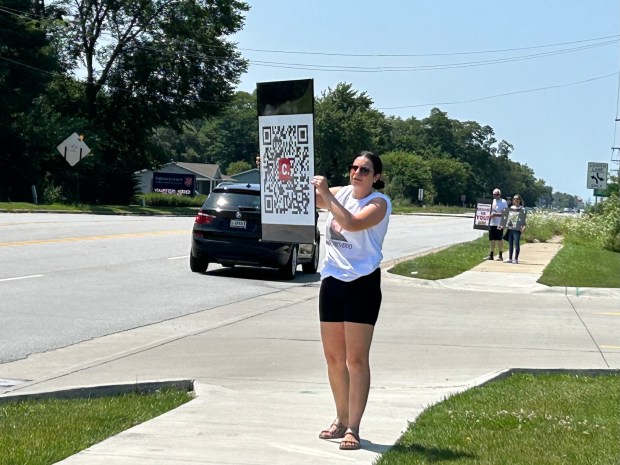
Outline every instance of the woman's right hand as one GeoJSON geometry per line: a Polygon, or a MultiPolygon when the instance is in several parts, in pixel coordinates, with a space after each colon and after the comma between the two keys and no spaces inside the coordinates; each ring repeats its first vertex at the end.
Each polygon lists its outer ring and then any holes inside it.
{"type": "Polygon", "coordinates": [[[323,176],[318,176],[318,175],[313,177],[310,183],[315,186],[316,193],[321,196],[322,196],[328,192],[329,192],[329,185],[327,180],[328,179],[323,176]]]}

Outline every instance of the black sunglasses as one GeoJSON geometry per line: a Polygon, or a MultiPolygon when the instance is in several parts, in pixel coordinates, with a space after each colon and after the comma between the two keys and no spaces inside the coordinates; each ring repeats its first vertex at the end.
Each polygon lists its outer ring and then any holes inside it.
{"type": "Polygon", "coordinates": [[[366,176],[370,173],[370,169],[366,167],[356,165],[352,165],[348,167],[350,171],[359,172],[362,176],[366,176]]]}

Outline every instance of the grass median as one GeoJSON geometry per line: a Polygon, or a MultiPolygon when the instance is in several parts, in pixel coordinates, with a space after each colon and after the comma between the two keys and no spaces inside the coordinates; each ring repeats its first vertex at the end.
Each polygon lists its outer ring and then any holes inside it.
{"type": "Polygon", "coordinates": [[[593,376],[581,376],[565,374],[542,375],[514,374],[508,378],[481,386],[453,396],[425,410],[407,429],[395,446],[377,460],[375,465],[419,465],[423,464],[448,465],[586,465],[617,465],[620,454],[620,374],[593,376]]]}
{"type": "Polygon", "coordinates": [[[0,210],[12,213],[35,213],[39,212],[64,213],[78,213],[120,215],[137,215],[150,216],[161,215],[184,216],[193,216],[197,214],[199,207],[193,206],[169,206],[163,205],[159,206],[121,205],[92,205],[82,204],[78,205],[72,204],[34,204],[22,202],[0,202],[0,210]]]}
{"type": "MultiPolygon", "coordinates": [[[[620,287],[620,254],[614,252],[571,244],[566,244],[556,255],[545,269],[538,283],[550,286],[615,288],[620,287]]],[[[454,245],[440,251],[418,257],[395,265],[389,272],[403,276],[431,280],[451,278],[471,269],[481,263],[481,258],[488,254],[488,237],[482,237],[470,242],[454,245]]]]}
{"type": "Polygon", "coordinates": [[[14,465],[18,464],[39,465],[53,464],[86,448],[131,427],[160,415],[183,404],[191,399],[191,393],[178,389],[163,389],[154,393],[142,394],[134,393],[108,397],[88,399],[74,399],[32,400],[0,404],[0,465],[14,465]]]}

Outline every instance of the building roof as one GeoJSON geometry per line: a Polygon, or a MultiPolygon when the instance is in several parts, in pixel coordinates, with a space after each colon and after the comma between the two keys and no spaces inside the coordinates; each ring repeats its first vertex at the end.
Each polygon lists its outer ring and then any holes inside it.
{"type": "Polygon", "coordinates": [[[202,176],[214,179],[221,179],[222,177],[219,169],[219,165],[215,164],[194,163],[178,162],[173,162],[173,164],[202,176]]]}

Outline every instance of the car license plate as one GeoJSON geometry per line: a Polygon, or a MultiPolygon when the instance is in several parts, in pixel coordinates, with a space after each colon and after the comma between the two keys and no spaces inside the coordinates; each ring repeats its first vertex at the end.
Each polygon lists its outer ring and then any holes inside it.
{"type": "Polygon", "coordinates": [[[245,229],[246,227],[246,220],[241,220],[231,219],[230,223],[230,227],[233,228],[240,228],[245,229]]]}

